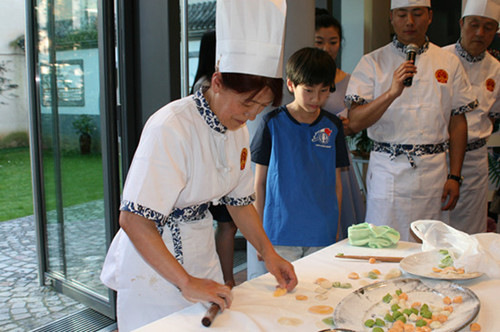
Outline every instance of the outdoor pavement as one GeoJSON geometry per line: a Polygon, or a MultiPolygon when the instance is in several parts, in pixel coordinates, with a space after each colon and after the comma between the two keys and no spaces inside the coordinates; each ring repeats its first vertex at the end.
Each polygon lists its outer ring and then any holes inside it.
{"type": "Polygon", "coordinates": [[[0,222],[0,331],[13,331],[20,332],[29,331],[81,310],[86,307],[66,296],[56,292],[47,287],[41,287],[38,280],[38,274],[35,227],[33,215],[9,221],[0,222]]]}

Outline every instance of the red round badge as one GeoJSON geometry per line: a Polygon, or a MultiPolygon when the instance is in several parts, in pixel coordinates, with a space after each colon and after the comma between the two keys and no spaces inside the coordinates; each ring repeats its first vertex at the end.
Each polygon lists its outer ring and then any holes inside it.
{"type": "Polygon", "coordinates": [[[439,69],[435,72],[435,76],[438,82],[441,83],[447,83],[448,79],[448,74],[445,70],[441,69],[439,69]]]}
{"type": "Polygon", "coordinates": [[[486,80],[486,89],[491,92],[495,89],[495,80],[491,78],[490,78],[486,80]]]}
{"type": "Polygon", "coordinates": [[[240,170],[244,170],[245,169],[246,163],[248,152],[247,148],[243,148],[241,152],[240,159],[240,170]]]}

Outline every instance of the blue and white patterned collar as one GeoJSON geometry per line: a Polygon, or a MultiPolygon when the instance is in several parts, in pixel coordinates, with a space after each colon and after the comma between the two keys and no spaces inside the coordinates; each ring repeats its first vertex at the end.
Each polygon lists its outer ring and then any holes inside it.
{"type": "MultiPolygon", "coordinates": [[[[406,45],[402,43],[398,40],[396,35],[394,35],[392,42],[393,46],[404,54],[406,54],[407,45],[406,45]]],[[[429,40],[427,36],[426,35],[424,45],[417,51],[417,55],[418,53],[419,55],[427,51],[429,47],[429,40]]]]}
{"type": "Polygon", "coordinates": [[[473,56],[468,53],[462,46],[459,39],[455,45],[456,50],[459,56],[463,58],[468,62],[473,63],[482,61],[485,57],[486,51],[483,52],[477,56],[473,56]]]}
{"type": "Polygon", "coordinates": [[[226,133],[227,129],[220,121],[214,112],[211,110],[209,105],[202,92],[202,88],[194,93],[193,98],[197,106],[198,111],[205,121],[209,127],[218,132],[224,134],[226,133]]]}

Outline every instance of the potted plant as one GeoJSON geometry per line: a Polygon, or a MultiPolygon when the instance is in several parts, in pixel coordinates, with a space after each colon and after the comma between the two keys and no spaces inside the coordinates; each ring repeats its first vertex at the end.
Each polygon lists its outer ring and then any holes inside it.
{"type": "Polygon", "coordinates": [[[369,159],[370,152],[372,147],[372,140],[368,137],[366,129],[363,130],[352,137],[348,137],[349,141],[349,147],[354,147],[356,148],[350,152],[355,156],[360,157],[363,159],[369,159]]]}
{"type": "Polygon", "coordinates": [[[80,150],[81,154],[89,154],[91,149],[91,134],[96,128],[92,117],[88,115],[82,114],[75,118],[72,123],[74,130],[79,134],[79,138],[80,150]]]}

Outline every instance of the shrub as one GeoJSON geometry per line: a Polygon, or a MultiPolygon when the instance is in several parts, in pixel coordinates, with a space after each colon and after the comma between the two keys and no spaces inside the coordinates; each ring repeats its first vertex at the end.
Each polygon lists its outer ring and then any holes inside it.
{"type": "Polygon", "coordinates": [[[23,131],[18,131],[20,132],[14,132],[9,134],[2,138],[0,138],[0,148],[9,148],[24,147],[28,147],[29,145],[29,137],[28,133],[23,131]]]}

